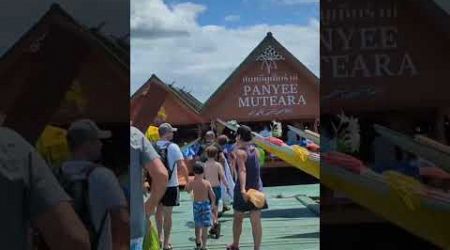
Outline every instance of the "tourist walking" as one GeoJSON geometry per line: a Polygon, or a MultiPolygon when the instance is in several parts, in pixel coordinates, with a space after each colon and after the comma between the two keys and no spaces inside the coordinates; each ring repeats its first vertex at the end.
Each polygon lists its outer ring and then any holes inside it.
{"type": "Polygon", "coordinates": [[[172,249],[170,242],[170,237],[172,226],[172,217],[173,207],[179,206],[179,199],[180,194],[178,176],[178,168],[181,170],[187,184],[189,181],[188,171],[184,161],[183,155],[177,144],[173,143],[174,133],[178,130],[172,127],[169,123],[162,123],[159,127],[160,140],[156,142],[155,147],[156,150],[161,157],[163,163],[168,171],[168,176],[169,180],[167,184],[167,188],[157,209],[156,216],[156,221],[158,233],[160,239],[161,245],[164,250],[172,249]]]}
{"type": "Polygon", "coordinates": [[[168,180],[168,173],[155,150],[144,134],[135,127],[131,126],[130,131],[130,208],[132,212],[130,220],[131,230],[130,229],[131,243],[131,250],[142,250],[143,246],[143,242],[145,234],[148,229],[150,216],[154,214],[160,200],[165,192],[168,180]],[[142,187],[144,186],[143,169],[146,169],[152,179],[151,194],[144,205],[144,192],[142,187]]]}
{"type": "Polygon", "coordinates": [[[128,205],[125,196],[116,176],[113,171],[98,163],[102,155],[102,144],[101,139],[106,139],[111,137],[111,132],[100,130],[92,120],[86,119],[74,121],[70,126],[67,133],[67,139],[71,153],[71,159],[63,163],[61,170],[60,181],[66,192],[70,195],[73,200],[74,206],[77,213],[90,233],[91,237],[91,244],[94,249],[129,249],[129,218],[128,205]]]}
{"type": "Polygon", "coordinates": [[[222,189],[223,210],[226,211],[231,209],[228,206],[232,204],[233,198],[233,192],[235,184],[233,176],[237,175],[233,172],[233,168],[230,167],[230,156],[231,152],[227,146],[229,142],[226,135],[223,134],[217,137],[217,143],[221,150],[219,150],[221,157],[218,158],[223,160],[220,163],[222,164],[226,180],[228,184],[226,188],[223,184],[222,189]]]}
{"type": "Polygon", "coordinates": [[[0,215],[0,231],[0,243],[1,249],[22,250],[36,248],[29,236],[30,225],[33,225],[33,232],[40,235],[43,244],[52,250],[65,249],[69,250],[84,249],[90,249],[89,236],[88,232],[70,204],[70,198],[59,184],[48,165],[35,149],[24,138],[14,131],[0,126],[0,164],[1,168],[0,175],[0,196],[2,200],[0,215]]]}
{"type": "MultiPolygon", "coordinates": [[[[222,198],[222,190],[221,185],[223,184],[228,189],[228,184],[225,177],[222,165],[216,161],[218,153],[218,148],[214,146],[210,146],[206,148],[207,160],[205,164],[205,179],[209,181],[211,185],[215,195],[214,205],[218,208],[219,202],[222,198]]],[[[217,231],[221,232],[220,231],[220,227],[218,219],[218,211],[216,210],[213,215],[214,224],[211,230],[211,234],[216,234],[217,236],[217,231]]]]}
{"type": "Polygon", "coordinates": [[[193,195],[193,211],[195,228],[196,242],[196,250],[202,250],[206,249],[208,234],[208,229],[212,224],[212,215],[211,211],[216,211],[217,207],[213,205],[213,201],[216,199],[210,182],[204,179],[204,168],[202,163],[196,162],[193,167],[193,171],[195,175],[194,180],[188,184],[187,184],[185,188],[188,192],[192,191],[193,195]]]}
{"type": "Polygon", "coordinates": [[[252,139],[252,134],[251,129],[247,126],[243,125],[238,128],[237,133],[236,142],[237,144],[234,153],[234,165],[238,171],[238,176],[234,191],[234,199],[233,206],[234,210],[233,229],[233,243],[228,246],[227,249],[234,250],[239,248],[240,237],[242,232],[242,226],[244,217],[244,213],[249,212],[252,230],[254,245],[254,250],[259,250],[260,248],[262,237],[261,210],[268,208],[267,203],[265,203],[261,209],[254,206],[249,200],[247,193],[248,189],[254,189],[262,192],[263,185],[260,177],[259,154],[255,146],[251,143],[252,139]]]}

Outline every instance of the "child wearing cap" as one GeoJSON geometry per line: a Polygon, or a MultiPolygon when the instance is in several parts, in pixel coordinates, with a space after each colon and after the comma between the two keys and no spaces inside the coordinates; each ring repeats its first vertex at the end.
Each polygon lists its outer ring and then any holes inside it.
{"type": "MultiPolygon", "coordinates": [[[[211,201],[215,201],[215,196],[211,186],[210,182],[204,179],[204,168],[202,163],[196,162],[193,166],[193,171],[195,175],[193,181],[189,183],[185,186],[185,190],[189,192],[192,191],[194,200],[193,203],[193,212],[195,225],[196,245],[196,249],[201,250],[207,249],[206,248],[208,234],[207,233],[208,229],[212,224],[212,216],[211,201]]],[[[213,204],[213,210],[217,209],[213,204]]]]}

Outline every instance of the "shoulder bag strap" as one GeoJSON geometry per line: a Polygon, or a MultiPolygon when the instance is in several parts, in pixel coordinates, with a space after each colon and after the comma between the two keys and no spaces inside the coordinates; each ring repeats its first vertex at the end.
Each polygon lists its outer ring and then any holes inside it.
{"type": "MultiPolygon", "coordinates": [[[[172,165],[172,167],[168,166],[169,170],[168,168],[168,179],[170,180],[172,178],[173,172],[175,172],[176,161],[174,161],[172,165]]],[[[169,164],[169,146],[173,143],[169,142],[165,144],[166,148],[165,146],[166,154],[167,164],[169,164]]]]}
{"type": "Polygon", "coordinates": [[[92,247],[91,245],[92,250],[97,250],[101,234],[103,230],[106,220],[107,217],[109,213],[108,209],[104,214],[102,218],[99,230],[95,232],[95,237],[92,243],[92,247]]]}

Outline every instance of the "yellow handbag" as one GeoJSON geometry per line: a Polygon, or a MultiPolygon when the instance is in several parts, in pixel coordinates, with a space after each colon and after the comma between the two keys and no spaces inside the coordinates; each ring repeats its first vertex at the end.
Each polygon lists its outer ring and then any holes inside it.
{"type": "Polygon", "coordinates": [[[255,207],[259,208],[263,208],[265,204],[266,200],[265,194],[264,193],[254,189],[250,189],[247,191],[247,195],[249,198],[249,200],[255,207]]]}

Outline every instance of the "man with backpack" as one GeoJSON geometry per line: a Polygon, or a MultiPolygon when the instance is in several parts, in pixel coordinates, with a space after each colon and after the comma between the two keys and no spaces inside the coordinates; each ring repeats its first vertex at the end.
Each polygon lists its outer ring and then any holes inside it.
{"type": "Polygon", "coordinates": [[[169,178],[166,191],[157,209],[156,216],[156,223],[161,246],[164,250],[173,248],[170,243],[170,236],[172,225],[172,215],[173,207],[179,206],[179,198],[180,194],[177,169],[180,168],[186,180],[186,185],[189,181],[189,177],[187,168],[184,162],[183,154],[177,144],[171,142],[177,129],[172,127],[169,123],[164,123],[159,126],[159,134],[161,139],[154,144],[155,149],[161,158],[161,160],[167,169],[169,178]]]}
{"type": "Polygon", "coordinates": [[[70,199],[58,183],[50,168],[34,147],[20,135],[11,129],[2,127],[0,122],[0,195],[2,199],[0,207],[0,249],[17,250],[34,249],[39,246],[45,245],[49,249],[53,250],[60,249],[74,250],[81,249],[90,249],[87,231],[70,205],[70,199]],[[32,241],[29,234],[32,228],[33,233],[40,235],[39,245],[32,241]]]}
{"type": "Polygon", "coordinates": [[[72,155],[72,159],[66,162],[62,166],[60,176],[60,182],[65,190],[73,200],[73,205],[78,215],[88,230],[89,231],[92,249],[129,249],[129,215],[126,199],[117,179],[113,172],[109,169],[97,163],[101,158],[102,140],[111,137],[110,131],[101,131],[93,121],[86,119],[82,119],[72,123],[67,133],[67,138],[72,155]]]}

